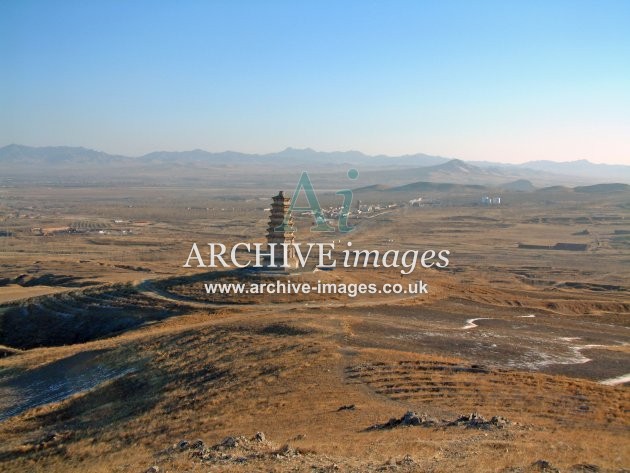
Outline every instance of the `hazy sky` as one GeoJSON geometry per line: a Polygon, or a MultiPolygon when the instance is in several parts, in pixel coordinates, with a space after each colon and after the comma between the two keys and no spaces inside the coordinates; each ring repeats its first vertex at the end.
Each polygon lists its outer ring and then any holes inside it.
{"type": "Polygon", "coordinates": [[[156,150],[182,150],[198,148],[215,151],[271,152],[290,146],[330,151],[355,149],[368,153],[400,154],[421,152],[471,160],[518,162],[537,159],[574,160],[630,164],[630,1],[534,1],[321,1],[54,1],[1,0],[0,5],[0,146],[12,143],[32,145],[79,145],[114,153],[137,155],[156,150]]]}

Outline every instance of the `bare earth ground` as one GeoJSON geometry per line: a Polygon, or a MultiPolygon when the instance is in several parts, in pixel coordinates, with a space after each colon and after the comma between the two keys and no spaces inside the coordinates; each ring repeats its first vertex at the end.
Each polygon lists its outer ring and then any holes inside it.
{"type": "MultiPolygon", "coordinates": [[[[0,189],[1,228],[13,235],[0,239],[0,356],[0,470],[61,472],[162,471],[479,471],[626,471],[630,466],[630,393],[628,389],[630,330],[628,211],[630,197],[626,193],[605,195],[504,195],[504,206],[492,208],[471,205],[472,197],[464,196],[438,207],[404,208],[354,221],[358,230],[339,239],[365,249],[450,249],[452,262],[446,270],[421,270],[403,278],[393,270],[353,269],[282,276],[295,281],[392,282],[423,280],[429,284],[428,295],[323,296],[226,298],[206,295],[202,282],[261,279],[241,273],[181,269],[193,242],[263,241],[268,202],[250,195],[238,200],[219,199],[216,194],[174,189],[4,189],[0,189]],[[559,242],[588,243],[588,251],[519,249],[516,244],[551,245],[559,242]],[[64,226],[92,229],[87,233],[35,236],[30,228],[64,226]]],[[[304,231],[297,235],[301,241],[326,241],[304,231]]],[[[298,219],[298,228],[308,228],[308,222],[298,219]]]]}

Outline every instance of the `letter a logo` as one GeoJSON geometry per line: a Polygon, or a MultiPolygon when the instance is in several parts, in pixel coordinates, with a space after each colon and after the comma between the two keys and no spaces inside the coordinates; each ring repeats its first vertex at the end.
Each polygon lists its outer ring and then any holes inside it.
{"type": "MultiPolygon", "coordinates": [[[[315,225],[311,227],[311,231],[324,232],[333,232],[335,231],[334,227],[330,226],[325,219],[307,171],[303,171],[301,175],[291,201],[289,211],[285,217],[285,221],[283,225],[288,224],[287,220],[290,212],[297,211],[303,212],[308,211],[312,213],[315,220],[315,225]],[[303,189],[309,206],[307,207],[296,207],[297,200],[302,189],[303,189]]],[[[282,226],[277,227],[278,231],[281,231],[282,226]]]]}

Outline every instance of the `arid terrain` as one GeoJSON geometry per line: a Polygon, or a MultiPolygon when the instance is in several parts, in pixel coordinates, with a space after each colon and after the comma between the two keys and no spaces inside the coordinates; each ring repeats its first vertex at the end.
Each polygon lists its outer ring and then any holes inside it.
{"type": "MultiPolygon", "coordinates": [[[[625,186],[555,187],[527,191],[501,191],[501,205],[481,205],[486,190],[472,187],[387,189],[371,186],[355,191],[354,198],[372,209],[349,219],[355,230],[345,234],[323,235],[309,232],[310,217],[296,215],[297,242],[332,241],[372,250],[450,249],[450,263],[446,269],[419,269],[404,277],[394,268],[339,268],[332,271],[303,271],[282,275],[223,269],[182,268],[193,242],[263,242],[274,188],[231,189],[227,182],[224,188],[29,185],[0,186],[0,471],[21,472],[382,471],[416,472],[618,472],[630,470],[630,193],[625,186]],[[428,294],[230,296],[205,293],[203,283],[278,279],[306,282],[375,283],[427,282],[428,294]],[[408,204],[422,196],[420,207],[408,204]]],[[[339,204],[339,195],[322,195],[322,206],[339,204]]]]}

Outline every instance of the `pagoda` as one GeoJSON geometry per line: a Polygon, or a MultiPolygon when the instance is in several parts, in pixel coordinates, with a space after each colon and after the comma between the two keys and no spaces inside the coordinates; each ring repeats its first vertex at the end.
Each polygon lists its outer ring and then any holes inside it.
{"type": "Polygon", "coordinates": [[[287,248],[287,256],[286,265],[291,268],[297,268],[297,262],[294,245],[295,235],[295,229],[293,225],[294,222],[290,210],[290,198],[284,196],[283,191],[279,191],[278,195],[274,196],[273,199],[266,238],[268,246],[267,248],[270,252],[269,243],[275,243],[274,256],[274,261],[268,260],[268,265],[275,265],[280,268],[285,267],[284,254],[284,248],[282,244],[286,244],[287,248]]]}

